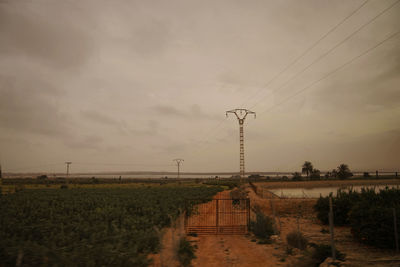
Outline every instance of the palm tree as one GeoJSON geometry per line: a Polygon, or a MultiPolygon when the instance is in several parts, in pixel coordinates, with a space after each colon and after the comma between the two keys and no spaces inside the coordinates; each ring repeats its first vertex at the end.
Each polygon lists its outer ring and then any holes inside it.
{"type": "Polygon", "coordinates": [[[348,165],[344,164],[340,164],[337,168],[337,176],[342,179],[345,179],[350,177],[353,176],[353,175],[350,170],[348,165]]]}
{"type": "Polygon", "coordinates": [[[307,176],[308,179],[310,173],[312,172],[313,168],[313,166],[311,162],[307,161],[306,160],[302,167],[302,173],[305,173],[307,176]]]}

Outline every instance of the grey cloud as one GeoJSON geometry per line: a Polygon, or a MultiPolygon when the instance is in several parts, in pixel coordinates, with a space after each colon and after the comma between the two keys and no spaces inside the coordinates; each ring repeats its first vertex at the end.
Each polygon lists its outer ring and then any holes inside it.
{"type": "Polygon", "coordinates": [[[154,112],[159,115],[166,116],[182,118],[187,119],[194,119],[192,118],[201,119],[219,120],[221,116],[209,114],[203,111],[201,107],[196,104],[194,104],[190,106],[190,107],[187,111],[178,109],[172,106],[166,105],[158,105],[154,107],[153,108],[154,112]]]}
{"type": "MultiPolygon", "coordinates": [[[[28,11],[20,6],[16,0],[12,3],[0,3],[0,54],[7,55],[13,54],[18,56],[22,55],[30,57],[38,60],[53,67],[62,68],[77,67],[84,63],[94,49],[88,36],[88,33],[82,30],[82,25],[74,25],[75,21],[67,17],[58,10],[47,10],[51,14],[47,18],[36,11],[28,11]]],[[[37,6],[32,4],[33,8],[37,6]]],[[[72,14],[74,10],[70,10],[72,14]]]]}
{"type": "Polygon", "coordinates": [[[135,29],[133,31],[131,39],[129,41],[133,44],[133,48],[139,55],[144,56],[148,56],[153,57],[158,56],[166,51],[169,41],[171,38],[169,29],[167,24],[163,21],[154,20],[148,19],[145,24],[140,25],[135,29]]]}
{"type": "Polygon", "coordinates": [[[108,116],[94,110],[85,110],[80,112],[81,116],[94,122],[109,125],[120,125],[121,123],[114,119],[108,116]]]}
{"type": "Polygon", "coordinates": [[[40,134],[50,136],[66,136],[69,132],[65,124],[67,120],[66,115],[62,113],[54,102],[54,97],[58,91],[54,89],[48,84],[42,81],[36,79],[18,80],[12,77],[0,75],[0,121],[2,129],[10,129],[16,131],[20,131],[23,133],[29,133],[40,134]]]}
{"type": "Polygon", "coordinates": [[[149,120],[145,125],[145,127],[129,127],[125,126],[125,130],[126,128],[128,132],[133,135],[150,136],[154,136],[158,134],[160,126],[158,122],[153,120],[149,120]]]}
{"type": "Polygon", "coordinates": [[[398,45],[391,48],[381,49],[384,50],[383,56],[370,55],[361,59],[354,64],[344,69],[337,75],[327,80],[323,84],[325,88],[319,88],[315,91],[317,96],[316,100],[320,102],[319,107],[324,109],[329,108],[333,108],[344,107],[348,110],[360,109],[360,107],[364,107],[364,110],[376,110],[377,107],[387,108],[399,106],[400,100],[400,90],[397,88],[400,80],[400,50],[398,45]]]}
{"type": "Polygon", "coordinates": [[[187,117],[187,115],[185,112],[181,111],[176,108],[172,106],[164,105],[158,105],[152,108],[158,115],[168,116],[183,117],[187,117]]]}
{"type": "Polygon", "coordinates": [[[191,107],[191,116],[202,119],[219,120],[220,120],[221,117],[217,115],[212,115],[204,112],[200,106],[196,104],[193,104],[191,107]]]}
{"type": "Polygon", "coordinates": [[[103,139],[100,137],[96,135],[89,135],[85,136],[76,138],[68,139],[65,142],[66,145],[71,148],[88,149],[93,149],[95,150],[100,149],[101,144],[103,143],[103,139]]]}
{"type": "Polygon", "coordinates": [[[267,87],[268,82],[330,29],[359,6],[362,1],[331,1],[309,0],[300,3],[296,0],[276,1],[160,1],[90,0],[76,1],[32,0],[0,0],[0,142],[6,160],[12,162],[16,169],[26,161],[38,164],[58,158],[95,158],[98,162],[136,160],[148,164],[155,159],[184,157],[194,170],[237,170],[238,127],[236,118],[228,118],[224,126],[215,128],[224,117],[224,112],[246,101],[244,107],[257,111],[257,119],[247,121],[245,129],[246,158],[251,156],[247,170],[275,170],[281,166],[299,165],[304,159],[319,160],[317,166],[333,168],[339,160],[365,168],[374,164],[393,168],[397,166],[394,148],[398,150],[398,136],[396,132],[384,133],[399,122],[400,49],[398,36],[374,51],[269,112],[263,111],[284,99],[360,52],[371,43],[379,42],[387,33],[398,30],[399,5],[367,27],[348,42],[276,93],[270,94],[308,64],[393,1],[371,1],[349,20],[267,87]],[[198,147],[201,153],[193,153],[193,142],[189,140],[200,140],[198,147]],[[20,140],[27,140],[28,144],[17,145],[20,140]],[[261,87],[266,90],[254,95],[261,87]]]}

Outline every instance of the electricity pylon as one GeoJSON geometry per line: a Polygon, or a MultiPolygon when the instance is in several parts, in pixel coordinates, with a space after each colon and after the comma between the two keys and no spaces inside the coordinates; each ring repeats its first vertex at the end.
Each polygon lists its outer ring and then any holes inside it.
{"type": "Polygon", "coordinates": [[[245,170],[244,149],[244,133],[243,129],[245,118],[246,118],[248,114],[254,114],[254,118],[256,118],[256,113],[252,111],[245,109],[236,109],[225,112],[227,117],[228,117],[228,113],[232,113],[236,115],[236,119],[237,118],[239,123],[240,137],[240,181],[241,185],[243,183],[243,179],[245,175],[245,170]]]}
{"type": "Polygon", "coordinates": [[[66,175],[67,183],[69,183],[69,167],[71,163],[72,165],[72,162],[65,162],[67,170],[66,175]]]}
{"type": "Polygon", "coordinates": [[[177,173],[177,177],[179,180],[180,176],[180,164],[185,160],[181,159],[177,158],[179,159],[175,159],[172,161],[175,161],[177,165],[178,172],[177,173]]]}

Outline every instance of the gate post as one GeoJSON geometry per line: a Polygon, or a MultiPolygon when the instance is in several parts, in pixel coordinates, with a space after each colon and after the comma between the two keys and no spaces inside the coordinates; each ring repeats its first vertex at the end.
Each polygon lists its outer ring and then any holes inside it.
{"type": "Polygon", "coordinates": [[[219,199],[214,200],[216,201],[216,234],[220,233],[219,232],[219,199]]]}

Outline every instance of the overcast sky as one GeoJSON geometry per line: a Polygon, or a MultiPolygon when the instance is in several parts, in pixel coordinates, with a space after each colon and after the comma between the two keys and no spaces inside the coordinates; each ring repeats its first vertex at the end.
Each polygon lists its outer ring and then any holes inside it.
{"type": "Polygon", "coordinates": [[[298,171],[306,159],[322,170],[330,170],[345,162],[353,170],[400,170],[400,34],[393,35],[400,31],[400,4],[398,0],[309,0],[190,1],[66,0],[61,1],[25,0],[0,0],[0,160],[4,171],[64,171],[64,161],[72,161],[71,171],[144,170],[175,170],[171,159],[184,158],[183,171],[239,171],[239,127],[235,117],[225,118],[225,111],[236,108],[248,108],[257,113],[256,119],[250,116],[246,119],[245,134],[246,171],[298,171]]]}

